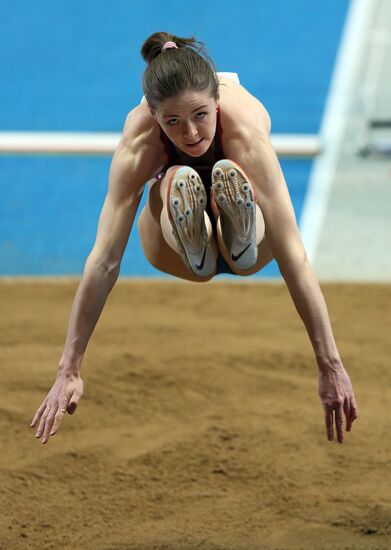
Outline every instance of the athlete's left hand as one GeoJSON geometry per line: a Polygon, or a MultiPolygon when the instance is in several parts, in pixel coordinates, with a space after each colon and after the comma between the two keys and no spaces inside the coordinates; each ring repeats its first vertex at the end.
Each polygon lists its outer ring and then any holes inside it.
{"type": "Polygon", "coordinates": [[[354,393],[349,377],[341,362],[338,365],[331,368],[319,370],[319,394],[324,410],[324,416],[328,440],[333,442],[334,438],[334,433],[333,426],[334,422],[333,413],[335,413],[335,422],[338,442],[342,444],[344,440],[343,427],[343,413],[345,414],[346,420],[346,431],[350,431],[354,420],[358,418],[358,411],[354,393]]]}

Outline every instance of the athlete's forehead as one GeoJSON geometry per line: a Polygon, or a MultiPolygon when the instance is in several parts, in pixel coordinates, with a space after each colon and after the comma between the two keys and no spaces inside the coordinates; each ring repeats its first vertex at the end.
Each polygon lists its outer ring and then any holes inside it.
{"type": "Polygon", "coordinates": [[[203,108],[208,108],[213,104],[214,100],[207,91],[187,91],[180,95],[168,98],[160,102],[158,111],[162,117],[166,117],[184,115],[192,114],[194,112],[203,108]]]}

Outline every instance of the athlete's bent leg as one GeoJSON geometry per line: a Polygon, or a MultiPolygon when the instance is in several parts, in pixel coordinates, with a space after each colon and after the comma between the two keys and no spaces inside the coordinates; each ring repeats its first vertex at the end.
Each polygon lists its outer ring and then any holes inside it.
{"type": "Polygon", "coordinates": [[[216,163],[213,169],[212,176],[213,185],[211,199],[211,203],[217,224],[217,240],[219,249],[225,260],[235,274],[246,276],[258,272],[272,260],[273,256],[265,236],[265,224],[260,204],[256,203],[256,197],[251,184],[242,168],[236,163],[228,159],[216,163]],[[222,217],[224,223],[222,228],[222,217]]]}
{"type": "MultiPolygon", "coordinates": [[[[190,247],[187,251],[193,264],[193,268],[197,271],[197,266],[205,267],[207,258],[210,266],[214,259],[213,267],[208,274],[197,274],[192,271],[188,258],[180,248],[181,242],[178,237],[191,240],[185,242],[185,246],[193,245],[191,238],[197,236],[197,231],[192,232],[192,225],[188,223],[193,215],[198,219],[197,229],[200,233],[200,220],[201,212],[186,191],[192,192],[194,185],[198,188],[199,181],[197,179],[193,182],[185,178],[187,188],[179,190],[178,183],[182,174],[179,169],[187,168],[185,176],[193,172],[191,168],[178,166],[172,166],[167,172],[164,177],[149,184],[149,192],[147,204],[140,215],[138,225],[140,237],[145,256],[154,267],[161,271],[190,281],[205,282],[211,279],[215,273],[215,262],[217,255],[217,247],[212,230],[212,226],[208,217],[202,208],[204,228],[205,233],[204,237],[211,246],[206,257],[205,247],[199,256],[193,256],[194,249],[190,247]],[[189,203],[188,219],[178,221],[175,229],[173,219],[174,215],[180,216],[186,201],[189,203]],[[170,196],[172,201],[179,198],[179,202],[177,209],[172,205],[168,212],[170,196]],[[182,234],[173,235],[175,230],[182,234]],[[181,200],[184,195],[184,201],[181,200]]],[[[198,194],[196,189],[193,198],[198,194]]]]}

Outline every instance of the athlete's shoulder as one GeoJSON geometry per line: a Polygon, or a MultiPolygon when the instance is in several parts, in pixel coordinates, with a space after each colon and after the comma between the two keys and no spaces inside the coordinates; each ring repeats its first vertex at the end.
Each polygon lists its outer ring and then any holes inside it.
{"type": "Polygon", "coordinates": [[[141,104],[128,113],[121,137],[114,153],[111,171],[114,174],[120,174],[122,179],[128,181],[133,180],[132,187],[138,188],[151,178],[159,168],[167,162],[167,155],[163,143],[160,137],[160,127],[150,112],[148,106],[141,104]]]}
{"type": "Polygon", "coordinates": [[[225,134],[229,133],[243,135],[249,134],[254,136],[254,132],[264,134],[270,134],[271,124],[270,116],[267,110],[260,100],[253,95],[243,86],[227,78],[220,79],[220,98],[221,122],[225,134]]]}
{"type": "Polygon", "coordinates": [[[132,148],[136,147],[137,148],[144,146],[160,149],[164,148],[160,135],[160,127],[159,125],[151,113],[145,101],[143,101],[128,113],[123,130],[122,137],[123,143],[132,148]]]}

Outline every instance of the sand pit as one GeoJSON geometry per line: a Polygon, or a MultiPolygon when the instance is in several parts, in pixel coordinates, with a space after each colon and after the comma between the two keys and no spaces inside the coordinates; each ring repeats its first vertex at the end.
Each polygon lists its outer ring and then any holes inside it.
{"type": "Polygon", "coordinates": [[[55,379],[76,281],[4,281],[0,283],[1,368],[0,549],[113,549],[218,550],[271,549],[391,549],[391,400],[390,337],[391,285],[323,285],[338,348],[352,381],[360,413],[343,445],[327,441],[321,404],[317,394],[317,369],[309,339],[283,283],[192,283],[121,281],[114,288],[89,346],[81,372],[86,389],[75,416],[67,415],[60,430],[44,447],[27,425],[55,379]]]}

